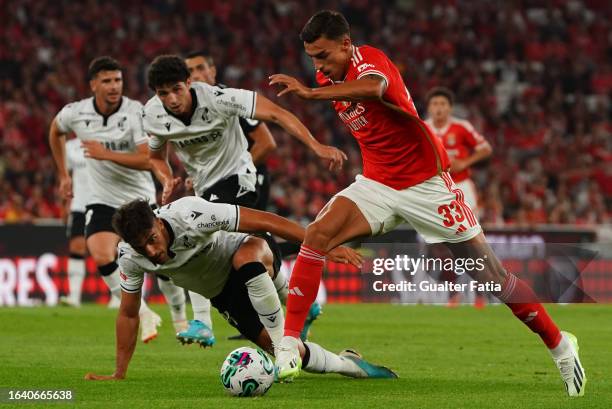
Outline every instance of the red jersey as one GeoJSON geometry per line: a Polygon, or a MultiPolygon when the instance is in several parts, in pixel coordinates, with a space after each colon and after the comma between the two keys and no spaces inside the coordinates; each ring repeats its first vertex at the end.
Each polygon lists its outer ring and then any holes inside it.
{"type": "MultiPolygon", "coordinates": [[[[387,87],[383,97],[384,101],[397,107],[406,113],[409,117],[395,111],[381,101],[376,100],[357,102],[333,101],[333,105],[338,115],[359,143],[362,154],[364,176],[398,190],[402,190],[422,182],[449,168],[448,157],[440,141],[419,117],[411,97],[397,68],[382,51],[366,45],[358,47],[353,45],[353,55],[344,82],[357,80],[367,75],[376,75],[385,78],[387,87]]],[[[322,86],[333,86],[333,82],[318,71],[316,81],[322,86]]]]}
{"type": "MultiPolygon", "coordinates": [[[[463,159],[469,157],[478,146],[486,143],[484,137],[476,131],[472,125],[468,121],[460,119],[451,116],[446,126],[440,129],[435,127],[431,118],[426,121],[436,135],[442,142],[448,154],[451,159],[463,159]]],[[[460,182],[467,179],[471,176],[471,170],[467,167],[464,171],[450,174],[455,182],[460,182]]]]}

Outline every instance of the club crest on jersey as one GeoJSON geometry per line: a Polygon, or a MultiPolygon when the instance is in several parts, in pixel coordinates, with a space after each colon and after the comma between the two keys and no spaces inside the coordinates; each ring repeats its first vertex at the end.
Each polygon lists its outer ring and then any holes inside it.
{"type": "Polygon", "coordinates": [[[118,128],[122,131],[126,130],[125,129],[125,123],[127,119],[127,117],[125,116],[121,118],[118,123],[118,128]]]}
{"type": "Polygon", "coordinates": [[[446,140],[447,144],[451,145],[455,145],[456,141],[456,135],[453,133],[449,133],[446,138],[446,140]]]}
{"type": "Polygon", "coordinates": [[[188,237],[186,236],[185,236],[182,238],[183,242],[183,246],[187,248],[194,248],[195,246],[195,244],[190,242],[188,237]]]}
{"type": "Polygon", "coordinates": [[[206,107],[205,107],[202,113],[202,114],[201,118],[204,122],[209,123],[212,121],[209,116],[209,109],[206,107]]]}

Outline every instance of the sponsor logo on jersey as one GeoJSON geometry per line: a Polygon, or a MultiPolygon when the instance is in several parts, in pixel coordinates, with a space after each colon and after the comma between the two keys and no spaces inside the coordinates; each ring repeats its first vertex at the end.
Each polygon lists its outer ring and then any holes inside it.
{"type": "Polygon", "coordinates": [[[224,92],[223,92],[219,90],[215,90],[214,93],[214,95],[218,97],[219,96],[224,95],[224,92]]]}
{"type": "Polygon", "coordinates": [[[200,136],[189,139],[179,140],[171,140],[172,143],[180,148],[183,148],[187,146],[192,145],[214,141],[222,135],[219,131],[213,131],[208,134],[204,135],[200,135],[200,136]]]}
{"type": "Polygon", "coordinates": [[[90,120],[85,120],[86,127],[88,127],[90,123],[90,120]]]}
{"type": "Polygon", "coordinates": [[[365,63],[360,65],[357,68],[358,72],[360,73],[364,71],[368,68],[375,68],[375,66],[373,64],[365,63]]]}
{"type": "Polygon", "coordinates": [[[167,123],[164,124],[164,125],[166,128],[169,133],[171,127],[171,123],[169,122],[167,123]]]}
{"type": "Polygon", "coordinates": [[[223,226],[228,226],[229,224],[229,220],[223,220],[221,221],[212,221],[208,223],[206,223],[202,222],[197,225],[197,228],[204,229],[220,228],[223,226]]]}
{"type": "Polygon", "coordinates": [[[446,137],[446,143],[449,145],[455,145],[456,143],[456,136],[455,134],[451,132],[446,137]]]}

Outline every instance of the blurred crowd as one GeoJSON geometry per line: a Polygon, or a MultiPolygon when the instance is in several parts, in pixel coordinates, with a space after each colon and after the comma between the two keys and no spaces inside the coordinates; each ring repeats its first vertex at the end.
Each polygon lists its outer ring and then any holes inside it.
{"type": "Polygon", "coordinates": [[[124,63],[125,95],[145,102],[152,95],[145,83],[145,67],[157,54],[206,49],[215,57],[220,81],[231,86],[254,89],[278,101],[302,119],[320,141],[341,147],[350,157],[340,174],[332,174],[300,144],[272,126],[279,148],[268,160],[272,181],[270,209],[304,222],[313,218],[332,195],[352,182],[361,165],[358,148],[327,102],[306,103],[294,97],[275,98],[275,90],[268,87],[268,75],[279,72],[294,75],[313,84],[313,69],[297,35],[309,16],[322,7],[342,11],[351,24],[354,42],[383,48],[400,69],[422,117],[426,114],[423,98],[429,88],[442,84],[456,92],[455,115],[468,119],[493,144],[494,157],[476,167],[473,177],[481,194],[481,218],[484,224],[526,226],[539,223],[603,224],[610,221],[612,204],[612,9],[606,0],[564,1],[427,1],[405,0],[378,2],[362,0],[327,1],[237,0],[231,1],[163,0],[144,1],[0,0],[1,34],[0,59],[0,222],[19,222],[62,217],[63,205],[56,188],[55,169],[47,142],[48,125],[65,103],[90,96],[84,73],[91,58],[109,54],[124,63]]]}

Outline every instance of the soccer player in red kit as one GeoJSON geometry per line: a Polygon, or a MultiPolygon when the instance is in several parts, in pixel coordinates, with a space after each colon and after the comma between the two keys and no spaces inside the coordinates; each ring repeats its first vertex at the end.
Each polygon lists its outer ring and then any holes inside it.
{"type": "Polygon", "coordinates": [[[481,134],[476,131],[470,122],[453,116],[452,114],[454,99],[454,95],[449,89],[442,87],[436,87],[429,91],[426,98],[428,115],[426,122],[441,141],[450,159],[450,174],[457,187],[463,191],[465,201],[478,217],[478,197],[475,185],[470,177],[471,173],[470,166],[491,156],[492,152],[492,147],[481,134]]]}
{"type": "Polygon", "coordinates": [[[586,378],[578,357],[576,337],[566,332],[560,332],[529,286],[512,274],[505,271],[487,243],[478,222],[448,173],[449,159],[440,141],[419,117],[411,97],[397,68],[383,52],[371,46],[352,44],[348,22],[341,14],[333,11],[320,11],[307,22],[300,35],[307,54],[312,58],[320,87],[312,90],[293,77],[282,74],[270,76],[270,84],[281,86],[278,96],[292,93],[304,99],[332,101],[335,111],[360,144],[363,160],[363,175],[357,176],[355,182],[334,197],[307,228],[305,238],[290,280],[285,333],[279,346],[276,362],[281,380],[289,381],[299,374],[301,363],[297,348],[299,336],[310,305],[314,301],[322,274],[325,254],[337,246],[358,237],[382,234],[405,221],[411,224],[427,243],[444,243],[455,257],[485,260],[485,269],[471,274],[479,282],[495,282],[502,289],[495,294],[512,310],[513,314],[539,335],[550,351],[571,396],[583,395],[586,378]]]}
{"type": "MultiPolygon", "coordinates": [[[[452,116],[454,97],[453,92],[444,87],[436,87],[427,92],[426,101],[428,116],[426,122],[430,127],[435,135],[441,140],[450,160],[450,174],[457,187],[463,192],[465,201],[478,218],[479,213],[478,196],[475,184],[470,177],[471,173],[470,166],[491,156],[492,148],[485,138],[475,130],[471,123],[465,120],[452,116]]],[[[485,306],[485,295],[477,290],[474,304],[479,309],[485,306]]],[[[457,307],[460,302],[460,293],[452,293],[449,298],[448,307],[457,307]]]]}

